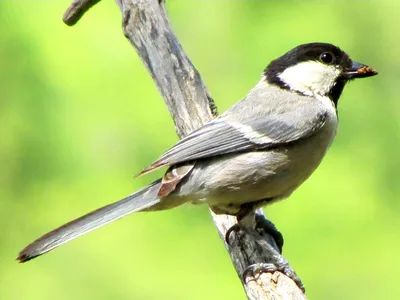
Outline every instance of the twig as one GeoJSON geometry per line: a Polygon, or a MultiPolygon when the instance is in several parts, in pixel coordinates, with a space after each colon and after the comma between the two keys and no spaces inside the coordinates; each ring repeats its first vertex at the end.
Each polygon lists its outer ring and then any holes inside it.
{"type": "Polygon", "coordinates": [[[64,23],[70,26],[75,25],[80,19],[89,9],[100,1],[101,0],[74,0],[73,2],[64,14],[63,19],[64,23]]]}
{"type": "MultiPolygon", "coordinates": [[[[199,127],[217,115],[216,107],[199,74],[186,55],[171,28],[163,0],[116,0],[121,10],[123,17],[122,25],[125,36],[129,39],[146,66],[164,99],[175,124],[177,133],[181,138],[199,127]]],[[[236,270],[240,277],[245,269],[250,265],[259,262],[267,262],[272,253],[284,260],[279,254],[276,244],[271,236],[261,236],[255,231],[250,229],[246,234],[236,235],[232,246],[226,244],[225,237],[226,231],[237,222],[235,217],[224,215],[216,215],[212,213],[214,222],[229,253],[236,270]]],[[[303,300],[307,298],[293,281],[282,273],[275,272],[273,273],[264,273],[243,283],[248,299],[288,299],[303,300]]],[[[74,10],[70,7],[65,15],[71,20],[77,21],[89,7],[100,0],[75,0],[75,3],[91,3],[88,5],[80,4],[80,8],[74,10]]],[[[262,209],[256,212],[263,215],[262,209]]]]}

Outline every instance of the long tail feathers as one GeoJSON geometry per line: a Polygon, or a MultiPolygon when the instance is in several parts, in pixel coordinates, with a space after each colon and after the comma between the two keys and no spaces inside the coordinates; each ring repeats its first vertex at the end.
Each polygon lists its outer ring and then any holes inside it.
{"type": "Polygon", "coordinates": [[[156,182],[119,201],[98,209],[72,221],[48,233],[31,243],[20,252],[17,259],[21,262],[25,262],[45,253],[59,246],[84,234],[132,213],[147,209],[160,202],[160,200],[157,195],[161,180],[157,180],[156,182]]]}

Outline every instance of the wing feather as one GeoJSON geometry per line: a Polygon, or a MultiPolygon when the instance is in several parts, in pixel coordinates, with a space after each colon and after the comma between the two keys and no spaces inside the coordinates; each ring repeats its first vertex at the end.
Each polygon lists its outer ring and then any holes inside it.
{"type": "Polygon", "coordinates": [[[231,118],[223,117],[218,118],[208,123],[181,140],[176,145],[166,152],[157,160],[138,175],[147,173],[164,166],[169,166],[189,161],[232,153],[238,153],[246,151],[255,151],[274,147],[308,137],[320,129],[326,121],[327,114],[325,110],[317,110],[315,105],[304,105],[296,111],[291,111],[280,114],[259,117],[246,120],[240,120],[231,118]]]}

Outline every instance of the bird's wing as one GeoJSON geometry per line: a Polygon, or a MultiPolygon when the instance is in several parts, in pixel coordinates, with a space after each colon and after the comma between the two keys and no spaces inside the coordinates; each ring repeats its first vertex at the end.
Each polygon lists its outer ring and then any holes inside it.
{"type": "Polygon", "coordinates": [[[152,164],[143,170],[139,175],[147,173],[164,166],[170,166],[189,161],[232,153],[236,153],[261,150],[275,147],[308,137],[318,131],[324,124],[326,120],[327,114],[326,110],[317,109],[315,103],[302,103],[298,109],[277,114],[267,115],[239,121],[236,119],[224,117],[218,118],[208,123],[181,140],[152,164]]]}

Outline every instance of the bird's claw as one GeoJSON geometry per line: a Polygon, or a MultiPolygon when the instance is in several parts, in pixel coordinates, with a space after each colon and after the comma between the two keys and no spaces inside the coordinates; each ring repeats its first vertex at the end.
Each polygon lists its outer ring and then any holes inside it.
{"type": "Polygon", "coordinates": [[[241,231],[239,230],[243,230],[242,226],[238,223],[236,224],[235,224],[228,229],[225,234],[225,241],[227,245],[232,246],[230,239],[230,237],[231,233],[241,231]]]}
{"type": "Polygon", "coordinates": [[[263,273],[273,273],[277,271],[282,273],[294,281],[299,288],[305,293],[305,289],[303,283],[294,271],[289,265],[286,261],[282,262],[277,262],[276,264],[272,263],[256,263],[249,266],[243,271],[242,276],[242,280],[244,284],[247,284],[247,277],[250,275],[255,278],[263,273]]]}
{"type": "MultiPolygon", "coordinates": [[[[274,224],[268,220],[262,215],[258,216],[256,213],[256,231],[262,237],[264,232],[272,237],[279,250],[279,254],[277,249],[272,246],[268,240],[262,239],[257,242],[261,247],[267,247],[266,251],[267,255],[264,259],[268,262],[250,264],[243,272],[241,278],[245,285],[247,283],[247,277],[250,275],[255,278],[263,273],[269,273],[280,272],[292,279],[301,290],[305,293],[305,289],[300,279],[295,272],[289,265],[289,264],[281,255],[283,243],[283,236],[276,228],[274,224]]],[[[231,237],[232,233],[238,234],[241,231],[249,233],[247,228],[238,223],[228,229],[225,235],[225,242],[230,246],[232,246],[232,242],[231,237]]]]}
{"type": "MultiPolygon", "coordinates": [[[[282,253],[283,243],[284,245],[284,240],[283,236],[280,231],[277,230],[276,226],[262,215],[255,214],[255,218],[256,224],[255,228],[258,233],[263,237],[263,233],[269,234],[273,238],[278,249],[280,254],[282,253]]],[[[245,227],[238,223],[230,227],[225,234],[225,241],[229,246],[233,246],[232,245],[230,237],[232,233],[242,231],[246,231],[245,227]]]]}

